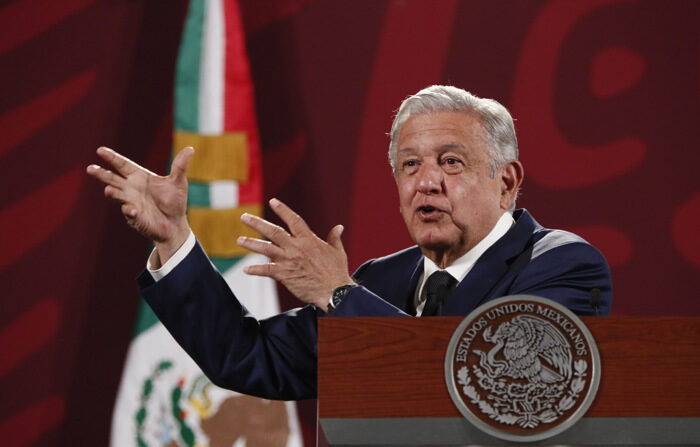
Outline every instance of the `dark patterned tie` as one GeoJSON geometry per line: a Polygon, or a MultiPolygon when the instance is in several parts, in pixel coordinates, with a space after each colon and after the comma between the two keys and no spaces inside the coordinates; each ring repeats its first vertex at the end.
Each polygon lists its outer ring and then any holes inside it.
{"type": "Polygon", "coordinates": [[[427,296],[425,305],[421,316],[432,316],[441,315],[443,305],[454,287],[457,283],[457,280],[445,271],[439,270],[430,275],[427,281],[426,286],[427,296]]]}

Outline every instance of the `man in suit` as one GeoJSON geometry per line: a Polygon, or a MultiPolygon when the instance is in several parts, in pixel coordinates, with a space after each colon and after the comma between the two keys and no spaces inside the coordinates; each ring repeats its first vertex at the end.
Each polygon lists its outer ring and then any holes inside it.
{"type": "Polygon", "coordinates": [[[133,227],[155,242],[156,247],[138,283],[142,294],[168,329],[214,383],[240,392],[276,399],[298,399],[316,396],[316,320],[323,316],[391,316],[466,315],[483,302],[508,294],[534,294],[555,300],[579,314],[609,314],[612,292],[609,268],[602,254],[578,236],[563,231],[543,229],[526,210],[514,210],[515,200],[524,175],[511,116],[502,105],[454,87],[431,86],[404,100],[392,125],[389,156],[399,194],[401,213],[416,246],[380,259],[368,261],[351,277],[340,237],[343,227],[335,226],[325,242],[316,236],[299,216],[275,198],[269,204],[288,226],[289,231],[255,216],[244,215],[241,220],[267,239],[239,238],[239,245],[270,258],[270,263],[246,267],[246,273],[275,278],[309,306],[259,321],[246,312],[210,263],[189,228],[185,214],[187,187],[185,171],[193,149],[183,150],[174,160],[169,177],[158,177],[109,149],[99,148],[98,152],[118,173],[92,165],[87,172],[106,183],[105,194],[122,203],[122,212],[133,227]]]}

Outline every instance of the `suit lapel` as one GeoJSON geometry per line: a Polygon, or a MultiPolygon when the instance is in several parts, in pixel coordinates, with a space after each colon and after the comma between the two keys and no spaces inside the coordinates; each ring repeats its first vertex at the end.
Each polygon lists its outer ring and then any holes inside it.
{"type": "Polygon", "coordinates": [[[415,293],[418,286],[419,280],[423,272],[423,266],[424,266],[422,253],[412,267],[407,281],[403,282],[406,286],[401,294],[403,301],[403,310],[411,315],[415,315],[415,305],[414,303],[415,293]]]}
{"type": "Polygon", "coordinates": [[[443,315],[467,315],[483,302],[491,298],[490,293],[496,284],[506,275],[513,259],[523,252],[530,240],[532,234],[539,226],[525,210],[518,210],[513,214],[516,221],[514,226],[479,258],[472,269],[456,288],[448,300],[443,310],[443,315]]]}

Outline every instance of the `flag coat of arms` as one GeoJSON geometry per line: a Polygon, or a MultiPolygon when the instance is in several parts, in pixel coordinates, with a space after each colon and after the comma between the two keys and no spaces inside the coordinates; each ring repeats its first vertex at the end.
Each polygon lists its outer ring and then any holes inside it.
{"type": "MultiPolygon", "coordinates": [[[[262,177],[253,90],[237,0],[191,0],[185,25],[176,69],[173,154],[187,146],[196,148],[188,170],[188,220],[196,236],[233,291],[250,312],[258,318],[265,318],[280,312],[275,283],[268,278],[250,276],[243,273],[244,266],[268,262],[259,255],[247,253],[235,243],[239,235],[255,235],[240,223],[240,215],[246,212],[257,215],[262,213],[262,177]]],[[[175,342],[147,305],[142,301],[134,338],[128,352],[113,415],[111,438],[111,447],[147,447],[301,446],[302,442],[295,403],[272,401],[242,395],[213,385],[190,358],[175,342]]]]}

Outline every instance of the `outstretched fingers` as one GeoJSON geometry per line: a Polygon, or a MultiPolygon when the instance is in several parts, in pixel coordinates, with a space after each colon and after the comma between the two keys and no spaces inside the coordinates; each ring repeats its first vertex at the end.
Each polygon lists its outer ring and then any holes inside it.
{"type": "Polygon", "coordinates": [[[87,173],[93,177],[97,179],[106,185],[111,186],[118,189],[122,189],[126,180],[122,177],[107,169],[105,169],[95,164],[87,166],[87,173]]]}
{"type": "Polygon", "coordinates": [[[269,277],[276,280],[280,280],[276,275],[276,269],[277,265],[272,262],[265,264],[251,265],[244,267],[244,272],[249,275],[269,277]]]}
{"type": "Polygon", "coordinates": [[[271,262],[244,267],[244,272],[251,275],[270,277],[280,282],[298,298],[304,302],[316,305],[322,309],[326,309],[331,290],[340,285],[354,282],[348,274],[347,258],[341,240],[343,229],[342,225],[335,226],[330,232],[326,242],[316,236],[301,217],[277,199],[271,199],[270,206],[289,228],[289,233],[283,228],[258,217],[248,214],[241,215],[241,221],[247,226],[261,234],[263,238],[267,238],[269,242],[257,238],[239,237],[238,244],[242,247],[268,257],[271,262]]]}
{"type": "Polygon", "coordinates": [[[328,235],[327,239],[327,243],[336,249],[340,250],[344,252],[344,247],[342,241],[341,236],[344,230],[343,225],[337,225],[332,228],[328,235]]]}
{"type": "Polygon", "coordinates": [[[120,203],[125,203],[129,201],[128,197],[124,190],[114,187],[110,185],[106,185],[104,189],[104,195],[107,197],[120,203]]]}
{"type": "Polygon", "coordinates": [[[109,148],[102,146],[97,149],[97,154],[112,166],[121,176],[126,177],[139,170],[145,170],[144,168],[129,159],[109,148]]]}
{"type": "Polygon", "coordinates": [[[253,252],[264,255],[273,260],[281,258],[284,254],[284,252],[281,248],[269,241],[265,241],[260,239],[242,236],[237,239],[238,245],[253,252]]]}
{"type": "Polygon", "coordinates": [[[170,174],[175,181],[181,181],[186,179],[186,173],[189,162],[191,158],[194,153],[194,149],[191,147],[186,147],[179,151],[173,160],[171,167],[170,174]]]}
{"type": "Polygon", "coordinates": [[[276,198],[272,198],[269,203],[274,212],[283,220],[290,230],[291,234],[295,236],[306,235],[310,233],[313,234],[313,233],[302,217],[295,212],[285,204],[276,198]]]}
{"type": "Polygon", "coordinates": [[[125,189],[126,179],[108,170],[94,164],[87,167],[87,172],[88,174],[105,184],[104,191],[105,196],[120,203],[124,203],[128,201],[127,195],[125,189]]]}
{"type": "Polygon", "coordinates": [[[291,238],[290,234],[281,227],[256,216],[246,213],[241,216],[241,221],[247,226],[256,231],[276,245],[282,247],[287,246],[290,238],[291,238]]]}

